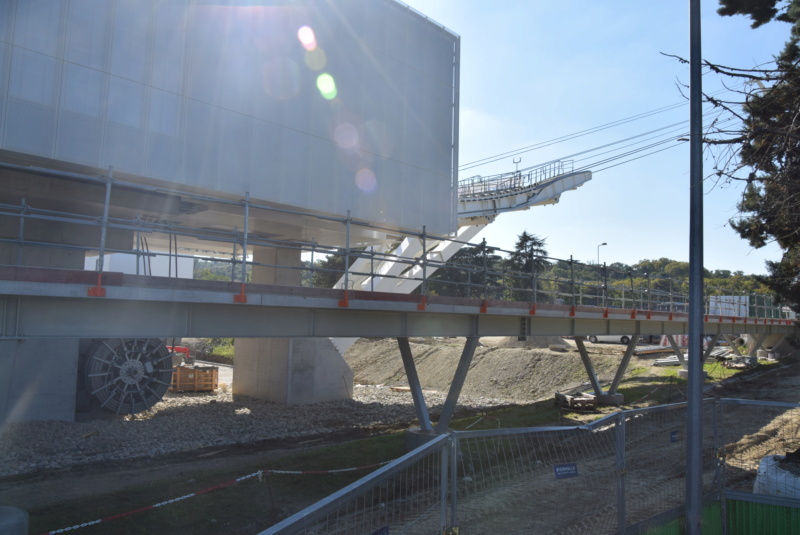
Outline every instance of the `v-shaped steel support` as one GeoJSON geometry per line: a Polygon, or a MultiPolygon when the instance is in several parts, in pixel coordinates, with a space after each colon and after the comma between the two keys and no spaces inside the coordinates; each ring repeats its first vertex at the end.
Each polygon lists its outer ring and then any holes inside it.
{"type": "MultiPolygon", "coordinates": [[[[438,422],[436,428],[436,434],[446,433],[451,420],[479,340],[477,336],[467,337],[465,345],[438,422]]],[[[424,397],[411,350],[408,337],[397,338],[400,351],[415,407],[416,414],[419,421],[421,431],[433,431],[429,413],[424,397]]]]}
{"type": "Polygon", "coordinates": [[[462,389],[476,348],[480,338],[476,336],[467,337],[465,345],[445,402],[440,415],[436,428],[436,434],[443,434],[447,432],[449,424],[453,416],[458,399],[462,389]]]}
{"type": "Polygon", "coordinates": [[[749,352],[749,356],[756,356],[759,349],[761,349],[764,341],[765,341],[769,333],[764,333],[753,335],[754,343],[752,350],[749,352]]]}
{"type": "Polygon", "coordinates": [[[589,358],[584,342],[584,338],[581,336],[576,336],[574,339],[583,363],[589,377],[590,382],[594,390],[595,395],[599,396],[603,394],[603,392],[593,366],[589,358]]]}
{"type": "Polygon", "coordinates": [[[671,346],[681,365],[683,369],[688,369],[688,366],[686,360],[682,351],[675,341],[673,336],[670,334],[665,335],[671,346]]]}
{"type": "Polygon", "coordinates": [[[429,412],[424,397],[411,350],[408,337],[397,338],[400,351],[410,388],[415,408],[421,431],[432,431],[432,425],[430,421],[429,412]]]}
{"type": "Polygon", "coordinates": [[[608,393],[610,395],[616,395],[618,387],[626,371],[635,349],[637,342],[637,335],[631,336],[620,364],[613,380],[609,388],[608,393]]]}

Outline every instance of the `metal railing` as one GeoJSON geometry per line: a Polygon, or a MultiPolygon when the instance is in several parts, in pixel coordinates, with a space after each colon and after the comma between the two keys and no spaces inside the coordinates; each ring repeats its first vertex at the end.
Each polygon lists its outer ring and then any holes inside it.
{"type": "Polygon", "coordinates": [[[529,170],[504,173],[485,177],[479,175],[460,180],[458,186],[458,192],[459,198],[469,198],[489,196],[501,196],[539,185],[548,180],[572,172],[575,164],[572,160],[557,160],[529,170]]]}
{"type": "Polygon", "coordinates": [[[446,506],[452,443],[447,435],[441,435],[424,445],[326,498],[313,506],[288,518],[264,532],[273,535],[313,535],[320,534],[335,535],[396,533],[402,527],[404,533],[441,533],[445,526],[452,522],[447,515],[453,511],[446,506]]]}
{"type": "MultiPolygon", "coordinates": [[[[60,211],[34,206],[24,199],[18,205],[0,204],[0,218],[16,220],[18,229],[15,237],[0,237],[0,243],[12,248],[13,254],[8,255],[16,265],[27,265],[27,256],[37,249],[58,248],[98,255],[96,270],[100,272],[107,254],[135,255],[137,267],[158,256],[168,256],[171,260],[203,258],[228,267],[226,273],[230,280],[245,283],[253,267],[271,268],[304,286],[332,287],[343,276],[342,289],[374,289],[376,279],[418,280],[420,294],[525,302],[533,304],[559,304],[681,313],[688,310],[688,281],[654,277],[647,273],[623,272],[608,266],[509,251],[491,247],[486,242],[470,243],[418,230],[389,228],[348,217],[330,217],[266,206],[252,201],[246,193],[241,201],[141,186],[108,177],[83,177],[105,186],[106,196],[102,216],[60,211]],[[140,216],[129,219],[109,216],[109,201],[115,188],[121,187],[146,193],[177,196],[182,204],[215,203],[241,215],[239,225],[211,228],[196,228],[171,220],[140,216]],[[332,244],[271,238],[254,231],[252,222],[266,212],[316,218],[329,229],[339,224],[344,243],[332,244]],[[257,247],[284,249],[306,259],[290,266],[250,261],[250,253],[257,247]],[[41,224],[53,224],[65,229],[78,230],[83,237],[78,244],[55,243],[42,237],[41,224]],[[397,254],[397,246],[373,247],[377,243],[399,243],[406,237],[418,240],[426,252],[414,259],[397,254]],[[432,251],[443,240],[461,244],[460,252],[446,263],[432,251]],[[148,236],[159,236],[170,243],[169,252],[150,250],[145,246],[148,236]],[[131,233],[135,237],[121,247],[114,233],[131,233]],[[381,267],[392,263],[402,267],[396,274],[387,274],[381,267]],[[360,259],[361,270],[344,269],[360,259]],[[357,288],[354,281],[358,279],[368,281],[357,288]]],[[[705,314],[766,319],[789,319],[795,316],[788,308],[777,306],[770,295],[707,286],[705,290],[705,314]]],[[[530,173],[531,179],[560,172],[564,162],[555,162],[550,168],[530,173]]]]}
{"type": "MultiPolygon", "coordinates": [[[[469,533],[644,534],[659,526],[682,522],[686,481],[686,403],[619,412],[584,426],[454,432],[439,436],[412,453],[262,533],[341,533],[369,535],[375,533],[444,533],[455,526],[469,533]],[[420,481],[418,501],[406,493],[393,497],[386,493],[387,481],[420,481]],[[411,477],[409,473],[427,473],[427,477],[411,477]],[[351,519],[345,530],[341,518],[351,519]]],[[[800,510],[800,473],[792,480],[794,487],[771,492],[757,482],[765,460],[800,447],[800,404],[706,399],[703,410],[703,496],[716,512],[724,533],[753,533],[729,525],[728,508],[741,508],[744,502],[800,510]],[[796,493],[789,500],[780,493],[796,493]]],[[[787,511],[765,512],[753,516],[763,523],[782,521],[787,511]]]]}

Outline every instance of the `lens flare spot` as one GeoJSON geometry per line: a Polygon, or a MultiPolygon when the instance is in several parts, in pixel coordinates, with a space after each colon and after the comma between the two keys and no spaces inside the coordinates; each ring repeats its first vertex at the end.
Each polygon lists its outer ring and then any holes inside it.
{"type": "Polygon", "coordinates": [[[377,179],[374,173],[370,169],[362,168],[356,174],[355,181],[358,188],[365,193],[370,193],[376,190],[377,184],[377,179]]]}
{"type": "Polygon", "coordinates": [[[339,146],[344,149],[349,149],[356,148],[359,143],[359,136],[357,128],[350,123],[345,122],[338,125],[334,131],[334,139],[339,146]]]}
{"type": "Polygon", "coordinates": [[[324,99],[331,100],[337,97],[337,91],[336,84],[334,78],[330,74],[324,73],[317,76],[317,87],[324,99]]]}
{"type": "Polygon", "coordinates": [[[298,38],[300,42],[304,49],[308,51],[312,51],[317,48],[317,43],[315,35],[313,30],[308,26],[302,26],[298,31],[298,38]]]}
{"type": "Polygon", "coordinates": [[[320,47],[310,51],[305,51],[305,62],[307,66],[313,70],[318,71],[322,71],[325,67],[327,63],[327,57],[324,51],[320,47]]]}

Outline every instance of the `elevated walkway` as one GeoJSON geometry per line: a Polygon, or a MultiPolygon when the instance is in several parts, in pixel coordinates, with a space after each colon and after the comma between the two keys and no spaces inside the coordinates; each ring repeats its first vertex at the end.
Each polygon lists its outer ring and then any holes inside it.
{"type": "MultiPolygon", "coordinates": [[[[246,285],[217,281],[201,281],[107,273],[99,281],[93,272],[40,268],[21,268],[0,266],[0,350],[7,351],[27,339],[204,337],[314,338],[338,336],[375,336],[396,338],[410,385],[422,433],[446,433],[478,342],[481,336],[508,336],[573,335],[596,395],[612,398],[632,354],[639,334],[684,334],[688,332],[688,315],[679,313],[554,304],[447,297],[252,284],[246,285]],[[433,336],[466,337],[466,342],[435,430],[431,422],[407,338],[433,336]],[[632,337],[610,390],[603,393],[583,342],[583,336],[623,333],[632,337]]],[[[781,338],[795,331],[794,320],[719,316],[705,316],[703,331],[715,341],[722,335],[756,334],[758,347],[770,336],[781,338]]]]}
{"type": "MultiPolygon", "coordinates": [[[[423,257],[423,247],[429,260],[441,263],[447,262],[464,244],[472,239],[501,213],[528,209],[532,207],[557,203],[563,193],[574,190],[591,180],[591,171],[572,172],[570,162],[557,161],[532,170],[527,173],[508,173],[486,177],[473,177],[459,183],[459,230],[454,240],[426,240],[425,245],[418,237],[405,237],[394,252],[396,258],[384,261],[373,267],[369,258],[358,259],[352,266],[345,287],[345,277],[341,278],[335,287],[369,291],[383,291],[397,293],[409,293],[418,287],[423,277],[422,268],[416,261],[423,257]],[[370,273],[376,274],[373,278],[370,273]]],[[[386,252],[388,245],[381,247],[379,252],[386,252]]],[[[431,275],[435,269],[429,269],[425,275],[431,275]]]]}
{"type": "MultiPolygon", "coordinates": [[[[583,336],[613,334],[686,334],[688,317],[685,313],[553,304],[532,305],[528,302],[461,298],[253,284],[192,280],[111,273],[104,274],[99,293],[95,272],[42,268],[0,266],[0,305],[4,320],[0,325],[0,339],[7,340],[56,337],[84,338],[99,337],[324,337],[338,336],[420,337],[441,336],[531,336],[546,335],[583,336]]],[[[793,320],[706,315],[704,325],[705,335],[728,334],[790,334],[795,328],[793,320]]]]}
{"type": "MultiPolygon", "coordinates": [[[[419,287],[423,279],[436,271],[435,267],[423,266],[421,260],[425,256],[428,262],[445,263],[501,213],[528,209],[537,206],[557,203],[563,193],[574,190],[591,180],[591,171],[572,172],[572,161],[557,161],[530,170],[526,173],[516,172],[483,177],[477,176],[461,181],[458,188],[459,216],[459,227],[456,237],[452,240],[423,240],[417,237],[405,237],[393,252],[394,258],[380,261],[376,266],[371,258],[359,258],[351,265],[347,277],[341,277],[334,288],[409,294],[419,287]]],[[[355,342],[357,338],[341,338],[331,340],[342,355],[355,342]]],[[[374,252],[385,253],[389,244],[376,247],[374,252]]]]}

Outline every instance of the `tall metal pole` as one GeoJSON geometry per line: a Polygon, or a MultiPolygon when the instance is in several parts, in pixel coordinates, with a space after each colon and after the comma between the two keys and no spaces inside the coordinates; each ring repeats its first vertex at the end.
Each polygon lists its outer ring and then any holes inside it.
{"type": "Polygon", "coordinates": [[[703,411],[702,407],[703,367],[702,335],[703,327],[703,193],[702,131],[701,38],[700,0],[689,0],[690,36],[690,224],[689,323],[688,327],[689,341],[687,426],[686,525],[686,535],[700,535],[702,531],[702,485],[703,411]]]}

